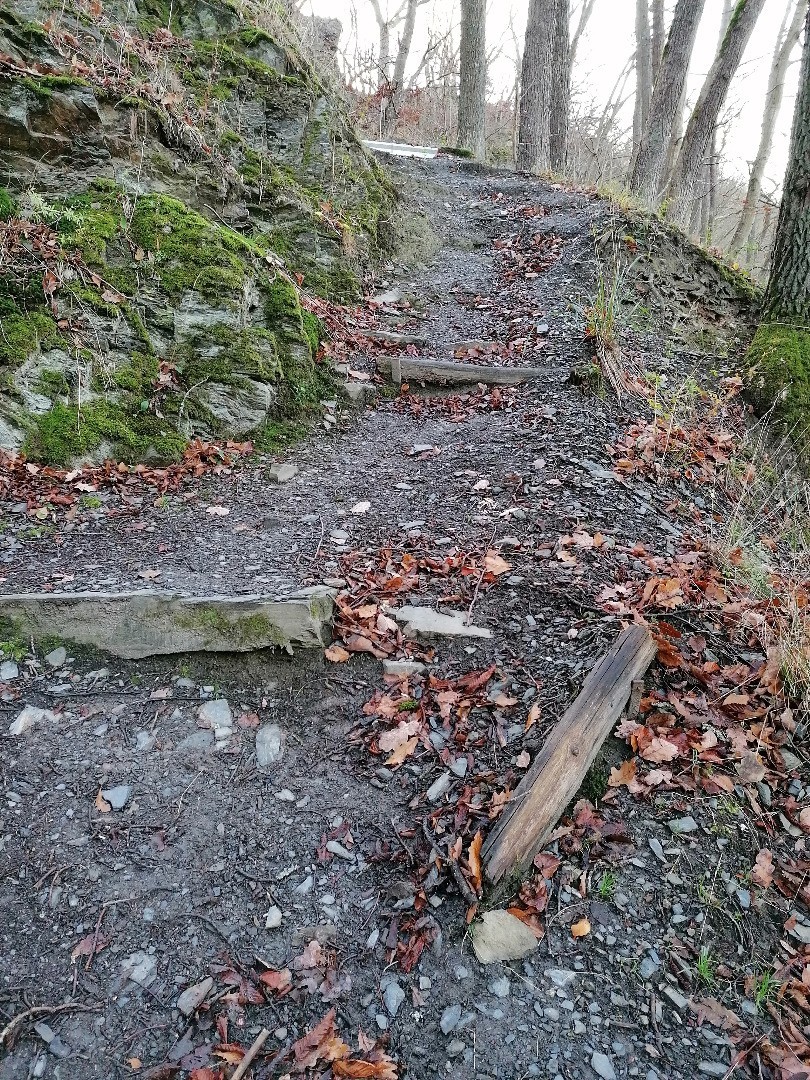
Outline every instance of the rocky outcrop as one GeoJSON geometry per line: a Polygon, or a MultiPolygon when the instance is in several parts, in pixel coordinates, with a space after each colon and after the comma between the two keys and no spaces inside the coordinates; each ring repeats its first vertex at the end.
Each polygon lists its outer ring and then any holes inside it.
{"type": "Polygon", "coordinates": [[[352,297],[380,253],[380,235],[394,196],[384,175],[358,142],[339,103],[303,57],[294,28],[258,3],[248,19],[229,0],[112,2],[69,0],[55,14],[43,0],[0,1],[0,172],[7,187],[0,192],[0,446],[57,464],[78,459],[176,457],[189,437],[251,437],[261,446],[271,446],[280,426],[311,414],[330,390],[331,369],[317,357],[322,326],[308,308],[307,296],[352,297]]]}

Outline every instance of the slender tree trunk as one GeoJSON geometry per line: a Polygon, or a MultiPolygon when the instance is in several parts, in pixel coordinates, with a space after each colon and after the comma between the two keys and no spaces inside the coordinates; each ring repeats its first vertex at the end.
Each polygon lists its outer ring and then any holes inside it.
{"type": "Polygon", "coordinates": [[[582,0],[582,5],[580,9],[578,22],[570,41],[570,53],[572,66],[575,59],[580,40],[593,12],[596,0],[582,0]]]}
{"type": "Polygon", "coordinates": [[[417,8],[420,0],[407,0],[402,32],[393,69],[391,81],[393,89],[387,112],[385,126],[385,133],[389,137],[393,134],[405,96],[405,71],[411,48],[415,26],[417,8]]]}
{"type": "Polygon", "coordinates": [[[565,173],[567,161],[571,82],[570,5],[569,0],[555,0],[554,38],[552,48],[551,82],[550,95],[550,162],[552,170],[560,175],[565,173]]]}
{"type": "Polygon", "coordinates": [[[744,51],[766,0],[737,0],[736,4],[717,56],[707,76],[689,121],[668,191],[668,217],[684,224],[687,220],[694,186],[706,158],[714,131],[732,78],[738,67],[744,51]]]}
{"type": "Polygon", "coordinates": [[[665,43],[665,31],[664,0],[652,0],[651,56],[652,78],[653,86],[657,80],[661,66],[665,43]]]}
{"type": "MultiPolygon", "coordinates": [[[[705,190],[703,198],[706,204],[702,212],[701,235],[708,247],[713,228],[716,210],[717,194],[720,174],[719,165],[719,157],[717,141],[718,135],[718,127],[716,122],[712,131],[711,144],[708,155],[708,160],[703,171],[705,175],[705,190]]],[[[719,52],[728,29],[732,13],[732,0],[725,0],[721,20],[718,48],[719,52]]]]}
{"type": "Polygon", "coordinates": [[[550,167],[550,117],[551,63],[554,38],[554,14],[555,0],[530,0],[521,74],[521,95],[517,161],[517,169],[526,172],[539,172],[548,171],[550,167]]]}
{"type": "Polygon", "coordinates": [[[765,300],[765,315],[768,320],[785,320],[810,324],[810,11],[807,13],[802,64],[792,132],[788,166],[776,232],[771,272],[765,300]]]}
{"type": "Polygon", "coordinates": [[[483,160],[486,152],[485,133],[485,113],[487,68],[485,35],[486,13],[486,0],[461,0],[460,78],[458,116],[458,146],[471,151],[476,159],[483,160]]]}
{"type": "Polygon", "coordinates": [[[690,58],[705,0],[678,0],[651,103],[649,121],[634,159],[630,181],[630,189],[639,194],[650,204],[658,203],[662,190],[662,178],[672,131],[685,86],[690,58]]]}
{"type": "Polygon", "coordinates": [[[649,15],[649,0],[636,0],[635,38],[636,42],[635,64],[636,68],[636,95],[634,111],[633,138],[634,151],[638,149],[649,120],[652,94],[652,63],[649,15]]]}
{"type": "Polygon", "coordinates": [[[753,163],[741,217],[729,246],[729,254],[737,257],[748,241],[754,225],[766,166],[772,150],[777,121],[784,95],[784,86],[791,55],[799,39],[808,6],[807,0],[797,0],[791,23],[787,28],[788,10],[785,17],[774,55],[770,73],[758,149],[753,163]]]}

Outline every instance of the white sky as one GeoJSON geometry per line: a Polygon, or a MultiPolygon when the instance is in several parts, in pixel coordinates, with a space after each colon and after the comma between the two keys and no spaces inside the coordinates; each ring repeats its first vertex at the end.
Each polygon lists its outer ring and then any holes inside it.
{"type": "MultiPolygon", "coordinates": [[[[747,164],[754,156],[758,143],[762,111],[772,54],[785,6],[793,0],[767,0],[727,99],[726,108],[734,117],[726,146],[726,168],[747,179],[747,164]]],[[[602,105],[634,48],[635,0],[597,0],[591,21],[579,46],[574,74],[575,88],[585,97],[602,105]]],[[[514,82],[514,54],[510,22],[522,40],[529,0],[490,0],[487,26],[488,50],[500,44],[504,52],[490,67],[491,97],[507,96],[514,82]]],[[[304,0],[303,12],[341,19],[344,27],[342,47],[350,46],[349,35],[353,9],[357,12],[358,37],[364,50],[377,46],[377,29],[369,0],[304,0]]],[[[723,0],[707,0],[690,72],[690,93],[693,101],[717,48],[723,0]]],[[[785,168],[799,63],[791,65],[773,153],[767,172],[768,180],[779,184],[785,168]]],[[[430,23],[439,28],[459,25],[458,0],[433,0],[420,8],[411,57],[419,59],[430,23]]],[[[400,0],[381,0],[381,8],[398,9],[400,0]]],[[[627,123],[632,119],[632,102],[627,111],[627,123]]],[[[673,8],[673,0],[667,0],[668,11],[673,8]]]]}

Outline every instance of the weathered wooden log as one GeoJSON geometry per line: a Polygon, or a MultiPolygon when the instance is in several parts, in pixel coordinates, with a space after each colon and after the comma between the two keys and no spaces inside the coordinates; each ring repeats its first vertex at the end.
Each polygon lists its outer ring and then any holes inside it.
{"type": "Polygon", "coordinates": [[[525,869],[547,841],[564,810],[581,785],[587,772],[630,698],[633,683],[643,676],[656,654],[656,646],[646,626],[632,625],[622,632],[611,649],[590,672],[579,695],[558,722],[532,766],[516,789],[501,818],[485,844],[482,852],[484,871],[488,880],[494,885],[513,871],[525,869]]]}
{"type": "Polygon", "coordinates": [[[399,367],[402,380],[437,385],[475,385],[479,383],[491,385],[514,386],[527,382],[548,378],[548,370],[530,367],[512,368],[433,360],[403,356],[398,357],[378,356],[377,361],[378,370],[390,379],[396,363],[399,367]]]}

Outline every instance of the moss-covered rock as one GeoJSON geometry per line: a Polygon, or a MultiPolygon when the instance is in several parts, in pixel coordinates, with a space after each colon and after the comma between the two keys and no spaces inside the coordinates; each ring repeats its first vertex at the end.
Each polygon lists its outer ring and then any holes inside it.
{"type": "Polygon", "coordinates": [[[763,323],[756,332],[747,354],[746,391],[760,415],[771,412],[780,427],[791,436],[805,467],[810,466],[810,332],[807,328],[780,322],[763,323]]]}

